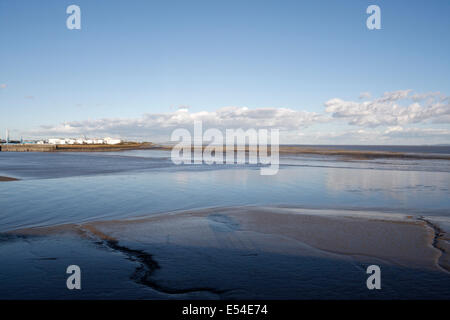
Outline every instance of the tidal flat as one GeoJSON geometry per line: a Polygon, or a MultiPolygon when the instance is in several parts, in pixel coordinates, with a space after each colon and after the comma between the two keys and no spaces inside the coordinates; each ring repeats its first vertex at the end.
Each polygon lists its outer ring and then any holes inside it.
{"type": "MultiPolygon", "coordinates": [[[[415,219],[406,215],[351,211],[316,210],[295,208],[261,207],[225,207],[181,212],[171,212],[133,219],[104,221],[22,229],[4,233],[0,244],[3,253],[14,250],[14,263],[22,265],[33,264],[44,276],[26,282],[3,278],[5,285],[0,291],[4,298],[8,298],[7,292],[25,293],[28,286],[35,289],[33,297],[50,298],[91,298],[204,299],[389,299],[440,299],[448,297],[450,286],[448,250],[448,231],[430,217],[415,219]],[[73,293],[64,288],[63,266],[68,263],[77,265],[88,275],[83,282],[83,290],[73,293]],[[369,291],[366,287],[366,267],[375,264],[381,266],[383,274],[382,290],[369,291]]],[[[11,273],[12,266],[10,262],[0,267],[0,274],[11,273]]]]}
{"type": "Polygon", "coordinates": [[[259,165],[174,165],[170,159],[170,152],[165,150],[130,150],[113,152],[0,153],[0,175],[20,180],[0,184],[0,299],[446,299],[450,296],[449,257],[450,161],[439,159],[352,159],[328,155],[280,155],[280,171],[275,176],[260,176],[259,165]],[[77,264],[81,270],[81,290],[68,290],[66,268],[77,264]],[[370,264],[381,268],[381,290],[369,290],[366,285],[370,264]]]}

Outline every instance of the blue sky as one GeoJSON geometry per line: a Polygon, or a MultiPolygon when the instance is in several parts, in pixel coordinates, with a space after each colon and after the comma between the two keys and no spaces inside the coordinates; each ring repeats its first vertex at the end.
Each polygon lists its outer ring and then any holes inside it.
{"type": "MultiPolygon", "coordinates": [[[[304,117],[303,112],[318,114],[318,120],[298,121],[284,127],[286,142],[313,143],[450,143],[448,103],[450,64],[450,1],[268,1],[260,0],[158,1],[46,0],[40,1],[0,0],[0,136],[7,127],[16,135],[33,136],[104,134],[160,140],[171,135],[168,128],[155,130],[155,117],[161,114],[172,122],[184,105],[182,119],[200,118],[203,111],[223,124],[217,110],[232,106],[238,121],[247,116],[254,120],[235,123],[270,125],[268,121],[257,122],[258,110],[272,109],[271,117],[280,117],[278,124],[286,117],[304,117]],[[350,102],[362,103],[365,99],[371,102],[389,92],[411,89],[410,95],[440,92],[439,106],[420,101],[420,107],[440,108],[432,116],[419,118],[414,115],[405,120],[386,121],[380,118],[380,123],[354,120],[355,112],[345,115],[326,110],[325,102],[336,98],[342,100],[342,108],[351,108],[350,102]],[[66,29],[66,7],[72,4],[80,5],[82,30],[66,29]],[[371,3],[381,7],[381,30],[368,30],[366,26],[366,9],[371,3]],[[403,132],[401,136],[381,136],[388,132],[403,132]],[[140,124],[150,130],[139,132],[133,129],[140,124]],[[369,92],[371,97],[359,98],[362,92],[369,92]],[[368,131],[367,141],[358,141],[368,131]],[[64,122],[69,123],[70,129],[64,132],[64,122]],[[256,111],[249,115],[245,114],[249,110],[256,111]]],[[[382,106],[384,114],[397,104],[406,108],[413,102],[408,97],[403,101],[395,100],[382,106]]]]}

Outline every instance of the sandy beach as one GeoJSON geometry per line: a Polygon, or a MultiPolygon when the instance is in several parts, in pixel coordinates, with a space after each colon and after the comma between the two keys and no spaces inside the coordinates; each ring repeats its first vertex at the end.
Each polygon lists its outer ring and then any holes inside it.
{"type": "MultiPolygon", "coordinates": [[[[135,270],[121,275],[131,282],[160,294],[159,298],[223,298],[285,298],[296,299],[321,298],[312,288],[320,284],[322,292],[331,284],[335,291],[327,298],[368,298],[369,291],[365,287],[365,266],[372,264],[381,265],[388,277],[401,278],[401,274],[427,274],[411,279],[397,282],[391,287],[386,279],[385,293],[390,290],[400,298],[409,297],[408,286],[433,279],[437,296],[449,291],[449,260],[448,256],[449,240],[446,220],[432,221],[427,218],[416,219],[408,215],[352,211],[270,207],[223,207],[191,211],[173,212],[135,219],[103,221],[16,230],[4,234],[3,246],[13,239],[26,239],[29,244],[35,239],[60,239],[78,239],[114,256],[120,255],[135,266],[135,270]]],[[[119,264],[110,268],[124,272],[128,270],[119,264]]],[[[418,290],[416,298],[423,298],[425,293],[418,290]]],[[[54,263],[58,263],[58,253],[53,252],[54,263]]],[[[33,253],[39,256],[37,246],[33,253]]],[[[374,297],[384,298],[382,294],[374,297]]]]}

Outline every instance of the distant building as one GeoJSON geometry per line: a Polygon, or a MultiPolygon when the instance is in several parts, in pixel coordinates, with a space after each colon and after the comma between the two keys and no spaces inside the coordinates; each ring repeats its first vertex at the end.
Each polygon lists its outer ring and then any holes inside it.
{"type": "Polygon", "coordinates": [[[66,144],[66,140],[64,139],[58,139],[50,138],[52,139],[48,139],[48,144],[52,144],[57,145],[66,144]]]}
{"type": "Polygon", "coordinates": [[[120,139],[116,139],[108,137],[104,139],[105,143],[108,144],[113,145],[115,144],[119,144],[123,141],[120,139]]]}
{"type": "Polygon", "coordinates": [[[101,139],[86,139],[80,138],[76,139],[70,138],[51,138],[47,140],[43,140],[36,142],[39,144],[43,144],[62,145],[67,144],[71,145],[76,144],[107,144],[111,145],[118,144],[122,143],[122,140],[108,137],[107,138],[101,139]]]}

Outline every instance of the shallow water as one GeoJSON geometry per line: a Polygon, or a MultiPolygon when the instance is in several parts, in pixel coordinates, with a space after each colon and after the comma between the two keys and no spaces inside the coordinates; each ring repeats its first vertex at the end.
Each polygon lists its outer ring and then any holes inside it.
{"type": "Polygon", "coordinates": [[[380,211],[405,213],[416,215],[450,216],[450,173],[448,161],[428,160],[393,160],[347,161],[338,158],[290,156],[281,158],[280,172],[273,176],[261,176],[258,166],[234,165],[173,165],[168,151],[141,150],[112,153],[0,153],[0,175],[16,177],[24,180],[0,183],[0,232],[25,227],[125,218],[169,211],[221,206],[260,205],[271,205],[380,211]]]}

